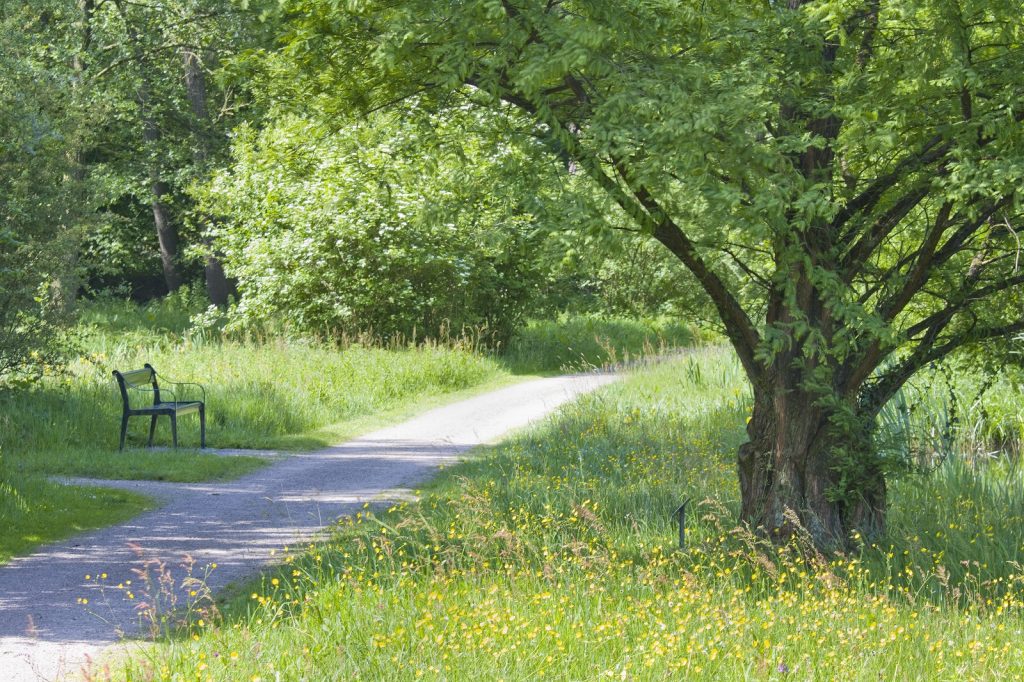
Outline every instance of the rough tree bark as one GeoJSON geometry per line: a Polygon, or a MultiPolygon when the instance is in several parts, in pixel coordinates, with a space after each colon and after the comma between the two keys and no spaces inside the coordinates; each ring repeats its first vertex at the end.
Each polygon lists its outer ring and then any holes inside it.
{"type": "Polygon", "coordinates": [[[755,399],[750,421],[747,426],[748,441],[738,451],[738,470],[741,494],[741,519],[755,528],[761,528],[777,541],[784,541],[799,532],[798,523],[821,550],[844,548],[852,531],[857,530],[867,537],[879,536],[885,529],[886,487],[884,472],[872,461],[870,419],[862,418],[863,429],[858,433],[838,434],[830,419],[834,415],[820,406],[820,396],[793,386],[785,373],[771,372],[755,389],[755,399]],[[848,482],[841,481],[841,468],[836,460],[838,454],[849,460],[854,458],[863,463],[856,483],[857,497],[853,500],[835,496],[848,482]]]}
{"type": "MultiPolygon", "coordinates": [[[[788,348],[775,354],[769,365],[751,377],[755,397],[752,415],[747,427],[749,441],[740,448],[737,460],[742,502],[740,519],[784,541],[803,527],[820,550],[845,547],[855,529],[870,538],[882,534],[885,528],[886,494],[885,476],[872,454],[873,410],[864,408],[856,398],[861,385],[846,391],[847,403],[837,407],[833,399],[842,392],[834,380],[842,374],[838,363],[813,351],[799,338],[790,338],[788,348]],[[842,480],[852,474],[857,480],[842,480]]],[[[790,263],[787,281],[774,283],[769,291],[766,327],[791,330],[796,324],[806,324],[830,345],[836,331],[826,293],[820,290],[808,268],[823,265],[834,271],[840,230],[824,217],[803,230],[794,228],[787,239],[776,239],[773,256],[777,264],[790,263]]],[[[832,187],[838,172],[834,146],[844,122],[833,113],[821,114],[803,110],[801,104],[782,101],[780,107],[780,124],[792,131],[802,132],[824,142],[791,155],[791,164],[809,182],[832,187]]],[[[816,69],[820,76],[820,102],[832,100],[832,76],[840,46],[836,40],[824,39],[816,69]]],[[[878,22],[877,3],[868,3],[858,61],[861,67],[871,56],[874,23],[878,22]]],[[[798,10],[807,0],[788,0],[790,10],[798,10]]]]}

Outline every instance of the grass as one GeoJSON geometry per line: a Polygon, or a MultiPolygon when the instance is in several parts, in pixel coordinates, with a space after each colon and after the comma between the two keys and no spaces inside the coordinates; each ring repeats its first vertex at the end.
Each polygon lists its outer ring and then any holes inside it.
{"type": "MultiPolygon", "coordinates": [[[[263,463],[251,457],[222,457],[185,450],[176,452],[135,450],[117,453],[120,401],[109,373],[112,368],[137,368],[148,360],[166,377],[199,380],[207,385],[208,444],[215,447],[297,449],[327,445],[348,421],[390,410],[500,379],[503,375],[495,363],[469,353],[435,347],[399,351],[354,347],[341,351],[299,343],[282,341],[264,345],[225,343],[195,345],[185,340],[174,347],[143,347],[115,353],[95,352],[73,364],[69,376],[55,377],[37,390],[0,394],[0,442],[7,470],[16,474],[50,474],[187,481],[237,476],[263,463]]],[[[198,419],[184,417],[179,423],[179,437],[185,447],[198,447],[198,419]]],[[[149,420],[137,418],[130,421],[129,444],[144,445],[149,420]]],[[[170,445],[170,435],[166,419],[158,423],[157,444],[170,445]]]]}
{"type": "Polygon", "coordinates": [[[126,491],[94,487],[76,487],[69,493],[69,487],[35,477],[19,479],[16,493],[9,489],[0,494],[0,525],[5,529],[0,535],[0,564],[6,563],[14,556],[25,554],[41,544],[58,540],[72,534],[124,521],[150,508],[149,498],[126,491]]]}
{"type": "Polygon", "coordinates": [[[971,458],[1003,453],[1018,457],[1024,453],[1024,412],[1021,408],[1021,396],[1024,392],[1024,369],[1020,366],[1005,366],[997,375],[988,375],[961,361],[926,369],[915,377],[887,407],[884,416],[891,424],[889,430],[897,434],[904,448],[914,454],[937,454],[941,458],[954,453],[971,458]]]}
{"type": "MultiPolygon", "coordinates": [[[[59,488],[45,479],[50,475],[187,482],[235,478],[267,464],[264,458],[241,456],[225,457],[198,451],[198,418],[188,416],[179,421],[179,451],[141,449],[147,437],[148,419],[130,419],[129,449],[117,452],[121,402],[110,371],[137,368],[150,361],[165,378],[200,381],[207,387],[208,422],[207,443],[212,447],[294,450],[319,448],[431,406],[515,380],[497,361],[456,346],[378,347],[354,344],[343,347],[298,339],[253,339],[233,341],[188,332],[189,302],[171,298],[143,307],[126,302],[105,301],[85,307],[78,332],[83,352],[65,371],[48,373],[36,387],[0,393],[0,559],[29,550],[35,544],[63,538],[85,528],[120,522],[143,507],[142,499],[118,493],[98,497],[94,489],[69,486],[59,488]],[[59,497],[60,507],[49,502],[59,497]]],[[[161,419],[157,431],[157,445],[170,445],[169,420],[161,419]]]]}
{"type": "Polygon", "coordinates": [[[648,319],[642,320],[591,315],[580,315],[552,320],[532,321],[513,338],[502,358],[513,371],[552,372],[588,370],[657,354],[665,354],[694,344],[698,334],[693,328],[675,320],[663,319],[648,319]]]}
{"type": "MultiPolygon", "coordinates": [[[[117,451],[120,400],[110,374],[113,369],[132,369],[150,361],[166,379],[199,381],[207,386],[208,444],[214,447],[295,450],[319,448],[405,418],[421,410],[507,384],[531,374],[565,365],[598,364],[652,350],[666,337],[679,344],[690,338],[681,326],[590,318],[568,319],[558,324],[536,324],[526,332],[509,358],[486,357],[458,344],[387,345],[371,342],[334,344],[288,337],[226,339],[214,332],[193,331],[190,319],[204,308],[195,292],[188,290],[142,306],[110,298],[83,305],[77,333],[83,353],[63,372],[51,372],[32,389],[0,391],[0,525],[6,532],[0,543],[0,562],[37,544],[65,537],[83,528],[117,523],[130,515],[125,505],[95,495],[95,490],[71,486],[56,488],[45,477],[64,476],[192,482],[236,478],[268,464],[265,459],[245,456],[223,457],[198,451],[198,419],[186,416],[179,424],[180,450],[143,450],[149,422],[138,417],[129,421],[129,449],[117,451]],[[43,501],[55,493],[74,514],[61,512],[43,501]],[[69,514],[89,521],[68,523],[69,514]],[[575,350],[559,349],[559,344],[571,344],[575,350]]],[[[170,445],[169,424],[162,418],[157,429],[157,445],[170,445]]]]}
{"type": "Polygon", "coordinates": [[[949,460],[929,476],[904,480],[893,486],[888,541],[826,560],[797,545],[774,549],[733,524],[738,503],[733,460],[749,405],[734,358],[720,350],[703,350],[691,357],[656,367],[571,405],[542,427],[448,470],[413,502],[362,514],[339,525],[328,542],[286,550],[285,563],[222,608],[222,618],[190,623],[187,637],[173,638],[140,654],[119,673],[128,679],[298,680],[417,679],[593,680],[606,679],[1019,679],[1024,673],[1018,642],[1024,623],[1024,577],[1020,562],[1024,544],[1024,473],[1005,462],[988,464],[949,460]],[[687,552],[676,552],[672,511],[685,498],[692,498],[687,552]]]}

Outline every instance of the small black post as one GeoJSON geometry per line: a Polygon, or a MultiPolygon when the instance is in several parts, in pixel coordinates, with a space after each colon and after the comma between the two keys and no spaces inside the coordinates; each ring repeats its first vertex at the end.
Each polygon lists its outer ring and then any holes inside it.
{"type": "Polygon", "coordinates": [[[687,498],[674,513],[674,515],[677,519],[679,528],[679,550],[685,550],[686,540],[686,530],[685,519],[686,509],[691,500],[690,498],[687,498]]]}

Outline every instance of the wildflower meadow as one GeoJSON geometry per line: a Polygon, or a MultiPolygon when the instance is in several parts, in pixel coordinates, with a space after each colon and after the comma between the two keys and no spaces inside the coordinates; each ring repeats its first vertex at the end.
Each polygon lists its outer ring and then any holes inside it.
{"type": "Polygon", "coordinates": [[[1024,626],[1024,523],[1019,470],[958,459],[895,484],[889,534],[883,544],[861,544],[857,551],[824,557],[798,536],[780,548],[736,525],[735,453],[749,408],[736,359],[721,349],[708,349],[631,375],[623,382],[581,400],[541,426],[452,467],[413,499],[381,508],[371,506],[336,525],[323,542],[280,549],[281,568],[238,590],[231,600],[211,606],[160,643],[122,661],[117,673],[131,680],[512,680],[843,679],[856,680],[1017,679],[1024,673],[1018,646],[1024,626]],[[688,498],[686,546],[680,549],[673,511],[688,498]]]}

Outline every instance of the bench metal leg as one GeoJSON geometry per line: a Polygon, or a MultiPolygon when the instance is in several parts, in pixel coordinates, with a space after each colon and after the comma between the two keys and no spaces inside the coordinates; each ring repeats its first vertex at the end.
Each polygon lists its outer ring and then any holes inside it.
{"type": "Polygon", "coordinates": [[[157,415],[151,415],[151,423],[149,432],[148,447],[153,447],[153,442],[155,430],[157,423],[157,415]]]}
{"type": "Polygon", "coordinates": [[[126,437],[126,433],[129,415],[125,412],[122,417],[121,424],[120,439],[119,450],[123,450],[125,445],[126,437]]]}
{"type": "Polygon", "coordinates": [[[201,448],[205,448],[206,446],[205,436],[206,428],[205,405],[200,404],[199,413],[201,432],[200,431],[201,439],[201,448]]]}
{"type": "Polygon", "coordinates": [[[177,422],[175,414],[171,414],[170,417],[171,420],[172,438],[173,447],[176,449],[178,445],[177,430],[177,422]]]}

